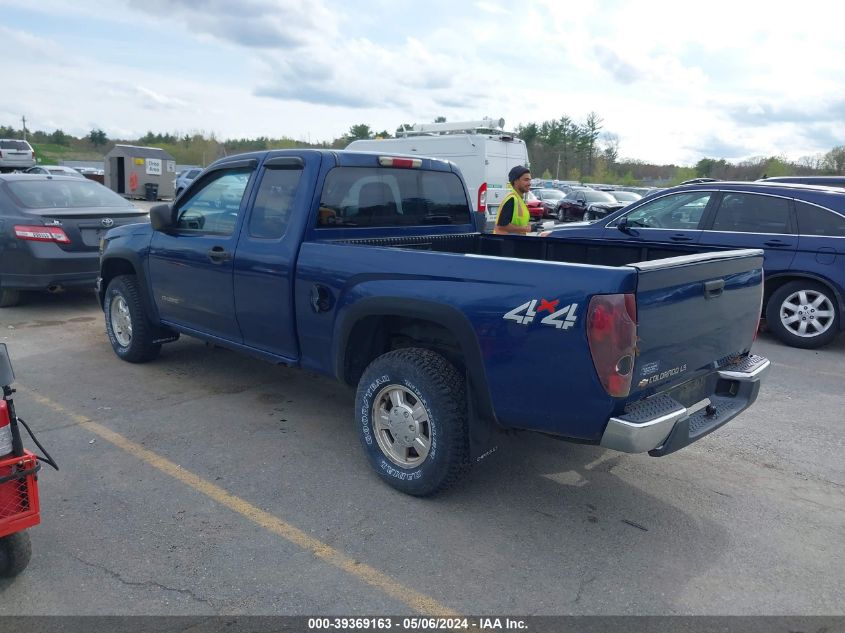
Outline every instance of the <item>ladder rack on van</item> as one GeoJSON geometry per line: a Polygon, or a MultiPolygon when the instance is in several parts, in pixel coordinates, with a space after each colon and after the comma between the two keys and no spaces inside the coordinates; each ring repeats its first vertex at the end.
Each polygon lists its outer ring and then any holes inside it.
{"type": "Polygon", "coordinates": [[[491,132],[511,136],[516,136],[511,132],[505,132],[503,129],[505,121],[502,117],[497,120],[486,117],[479,121],[451,122],[416,124],[412,126],[397,130],[397,137],[420,136],[431,136],[464,133],[491,132]]]}

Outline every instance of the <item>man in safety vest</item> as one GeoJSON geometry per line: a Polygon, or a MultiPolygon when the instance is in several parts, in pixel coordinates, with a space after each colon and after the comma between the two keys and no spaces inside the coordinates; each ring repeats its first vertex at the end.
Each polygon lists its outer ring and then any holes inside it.
{"type": "Polygon", "coordinates": [[[524,201],[524,195],[530,190],[531,174],[527,167],[519,165],[512,168],[509,173],[508,193],[503,200],[499,207],[493,233],[503,235],[510,234],[526,234],[532,231],[531,220],[528,208],[524,201]]]}

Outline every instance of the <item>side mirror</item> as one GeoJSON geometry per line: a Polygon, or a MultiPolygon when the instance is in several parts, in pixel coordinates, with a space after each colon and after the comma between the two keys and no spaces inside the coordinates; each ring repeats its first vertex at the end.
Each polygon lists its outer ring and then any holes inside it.
{"type": "Polygon", "coordinates": [[[586,201],[584,200],[578,200],[577,203],[579,206],[583,206],[582,207],[586,205],[586,201]]]}
{"type": "Polygon", "coordinates": [[[629,234],[633,233],[628,225],[628,221],[627,216],[623,216],[618,220],[616,224],[616,228],[624,233],[629,234]]]}
{"type": "Polygon", "coordinates": [[[5,343],[0,343],[0,386],[10,386],[15,380],[12,365],[9,357],[7,348],[5,343]]]}
{"type": "Polygon", "coordinates": [[[150,221],[153,229],[157,231],[162,231],[172,227],[174,225],[173,210],[169,204],[162,204],[151,207],[150,211],[150,221]]]}

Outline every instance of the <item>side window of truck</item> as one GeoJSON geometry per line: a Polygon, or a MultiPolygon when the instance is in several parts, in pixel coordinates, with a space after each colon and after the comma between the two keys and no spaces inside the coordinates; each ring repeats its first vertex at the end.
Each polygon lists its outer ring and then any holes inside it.
{"type": "Polygon", "coordinates": [[[469,205],[463,185],[455,173],[413,169],[385,168],[337,167],[327,175],[322,194],[316,228],[349,227],[377,227],[458,224],[467,224],[472,222],[469,205]]]}
{"type": "Polygon", "coordinates": [[[302,173],[302,168],[284,168],[272,167],[265,170],[259,186],[255,202],[252,209],[248,227],[250,236],[262,239],[278,239],[283,236],[287,228],[293,207],[293,202],[302,173]]]}
{"type": "Polygon", "coordinates": [[[250,169],[219,170],[211,172],[201,187],[187,200],[182,203],[178,210],[177,228],[181,230],[194,231],[206,234],[231,235],[236,227],[242,199],[252,170],[250,169]]]}

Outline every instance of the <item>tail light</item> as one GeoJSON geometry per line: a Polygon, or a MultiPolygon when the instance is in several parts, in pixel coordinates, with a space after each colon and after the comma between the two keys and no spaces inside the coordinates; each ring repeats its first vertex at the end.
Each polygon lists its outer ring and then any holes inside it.
{"type": "Polygon", "coordinates": [[[478,190],[477,205],[477,209],[479,213],[486,213],[487,184],[488,183],[484,182],[480,186],[478,190]]]}
{"type": "Polygon", "coordinates": [[[605,391],[612,397],[626,397],[630,392],[636,353],[637,333],[636,316],[636,303],[634,294],[614,294],[612,295],[596,295],[590,301],[587,318],[587,335],[594,366],[605,391]]]}
{"type": "Polygon", "coordinates": [[[12,452],[13,448],[10,419],[7,402],[4,400],[0,399],[0,458],[12,452]]]}
{"type": "Polygon", "coordinates": [[[16,225],[14,228],[16,238],[23,240],[69,244],[70,240],[63,230],[58,227],[16,225]]]}
{"type": "Polygon", "coordinates": [[[386,167],[403,168],[408,169],[421,167],[422,163],[421,159],[417,158],[403,158],[384,156],[380,156],[378,159],[380,166],[386,167]]]}

